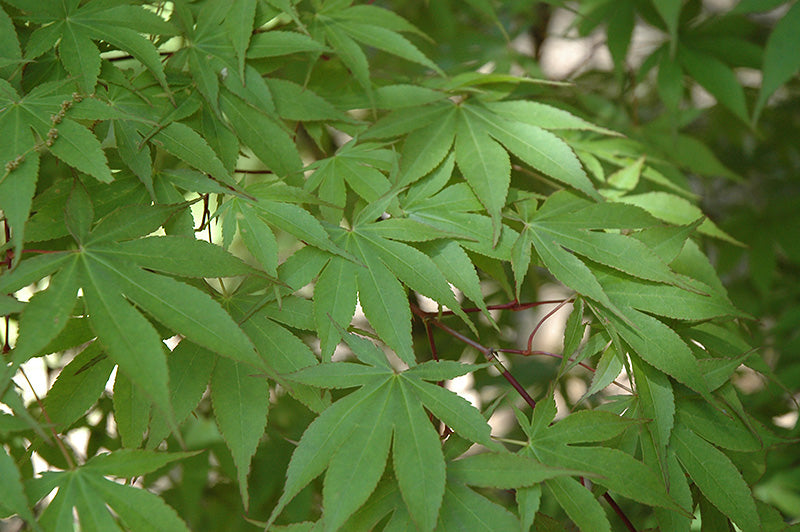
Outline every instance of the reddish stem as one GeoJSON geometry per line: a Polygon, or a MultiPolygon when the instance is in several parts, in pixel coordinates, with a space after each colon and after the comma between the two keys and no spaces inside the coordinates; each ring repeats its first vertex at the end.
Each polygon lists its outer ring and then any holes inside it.
{"type": "MultiPolygon", "coordinates": [[[[439,361],[438,352],[433,335],[433,331],[430,323],[427,319],[424,323],[431,353],[434,360],[439,361]]],[[[453,432],[451,428],[444,423],[440,435],[440,439],[445,439],[453,432]]],[[[437,386],[444,387],[444,380],[437,381],[437,386]]],[[[434,417],[432,413],[429,413],[429,417],[431,421],[435,425],[434,417]]]]}
{"type": "Polygon", "coordinates": [[[617,515],[623,522],[629,532],[637,532],[636,528],[621,508],[607,492],[603,496],[604,498],[614,511],[617,515]]]}
{"type": "MultiPolygon", "coordinates": [[[[500,352],[525,356],[540,355],[559,359],[563,359],[564,356],[544,351],[539,351],[537,350],[531,351],[516,349],[503,348],[495,350],[500,352]]],[[[632,394],[633,392],[630,388],[614,380],[612,383],[625,390],[632,394]]],[[[596,369],[582,362],[578,362],[578,365],[594,373],[596,372],[596,369]]],[[[569,358],[570,363],[574,361],[569,358]]]]}
{"type": "Polygon", "coordinates": [[[526,402],[529,405],[534,408],[536,404],[534,400],[514,377],[508,371],[496,357],[496,351],[477,342],[467,337],[435,319],[420,309],[415,305],[411,304],[411,309],[413,313],[424,320],[428,321],[460,341],[475,348],[483,354],[487,360],[496,364],[498,370],[501,374],[515,389],[526,402]]]}
{"type": "MultiPolygon", "coordinates": [[[[411,304],[411,311],[424,321],[434,359],[438,360],[438,355],[433,339],[430,324],[434,325],[460,341],[480,351],[488,361],[495,363],[501,374],[531,407],[535,408],[536,402],[521,385],[508,371],[496,357],[496,353],[501,352],[519,354],[524,356],[541,355],[559,358],[564,357],[544,351],[533,351],[531,347],[534,336],[544,322],[573,298],[569,298],[565,300],[545,301],[522,304],[516,301],[504,304],[496,305],[486,308],[495,309],[519,310],[549,303],[559,303],[559,305],[547,314],[537,325],[529,337],[527,350],[511,349],[495,349],[484,346],[478,342],[467,337],[451,328],[433,317],[439,315],[452,315],[453,311],[447,311],[440,314],[423,311],[415,305],[411,304]]],[[[637,532],[633,524],[613,498],[606,492],[603,497],[621,520],[629,532],[637,532]]],[[[462,309],[466,312],[478,312],[479,308],[462,309]]],[[[594,369],[583,363],[579,362],[582,367],[594,372],[594,369]]],[[[614,381],[620,387],[630,390],[626,387],[614,381]]]]}
{"type": "Polygon", "coordinates": [[[533,330],[528,339],[527,348],[528,352],[531,352],[533,340],[536,334],[545,321],[553,315],[565,305],[573,298],[569,298],[564,300],[561,300],[559,305],[557,306],[542,318],[533,330]]]}

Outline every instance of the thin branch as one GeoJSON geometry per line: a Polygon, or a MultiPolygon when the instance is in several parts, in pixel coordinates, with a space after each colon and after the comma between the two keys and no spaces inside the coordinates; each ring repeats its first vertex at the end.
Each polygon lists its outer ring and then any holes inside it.
{"type": "Polygon", "coordinates": [[[424,320],[428,321],[457,339],[462,342],[473,347],[482,353],[488,361],[493,363],[501,374],[514,388],[526,402],[530,406],[534,408],[536,404],[535,400],[530,396],[524,388],[502,364],[502,363],[496,356],[497,351],[492,348],[487,347],[458,332],[432,317],[420,309],[415,305],[411,304],[411,309],[413,313],[424,320]]]}
{"type": "MultiPolygon", "coordinates": [[[[558,299],[560,300],[546,300],[533,302],[521,303],[515,301],[508,303],[492,305],[486,306],[487,310],[502,310],[521,311],[543,305],[560,303],[564,300],[558,299]]],[[[441,316],[454,315],[454,312],[450,310],[439,312],[428,312],[419,310],[427,316],[441,316]]],[[[466,313],[474,313],[482,311],[484,309],[477,307],[466,307],[461,310],[466,313]]]]}
{"type": "Polygon", "coordinates": [[[602,495],[617,515],[623,522],[629,532],[637,532],[636,528],[621,508],[607,492],[602,495]]]}
{"type": "Polygon", "coordinates": [[[49,415],[43,403],[32,384],[27,375],[22,367],[20,366],[19,371],[26,381],[36,401],[39,406],[57,446],[64,457],[70,469],[75,469],[75,464],[66,447],[58,434],[54,428],[54,424],[49,415]]]}
{"type": "Polygon", "coordinates": [[[569,298],[561,301],[560,300],[560,304],[543,317],[536,326],[528,338],[527,349],[531,353],[533,340],[536,334],[545,321],[553,315],[565,305],[569,302],[573,300],[573,298],[569,298]]]}
{"type": "Polygon", "coordinates": [[[246,169],[236,168],[233,173],[252,174],[271,174],[275,173],[271,170],[263,169],[246,169]]]}
{"type": "MultiPolygon", "coordinates": [[[[532,351],[516,349],[504,348],[502,349],[498,349],[495,351],[511,354],[516,354],[524,356],[530,356],[537,355],[546,356],[559,359],[564,359],[563,355],[537,350],[532,351]]],[[[627,386],[614,380],[612,383],[630,393],[633,394],[633,390],[627,386]]],[[[596,369],[582,362],[577,362],[578,365],[594,373],[596,372],[596,369]]],[[[574,360],[571,358],[567,360],[574,363],[574,360]]]]}
{"type": "MultiPolygon", "coordinates": [[[[438,352],[433,335],[433,332],[430,321],[425,320],[424,323],[431,353],[433,359],[439,362],[438,352]]],[[[440,439],[446,439],[453,431],[448,425],[443,423],[443,424],[440,434],[440,439]]],[[[437,386],[444,387],[444,380],[437,381],[437,386]]],[[[432,423],[435,423],[433,413],[429,413],[429,417],[432,423]]]]}

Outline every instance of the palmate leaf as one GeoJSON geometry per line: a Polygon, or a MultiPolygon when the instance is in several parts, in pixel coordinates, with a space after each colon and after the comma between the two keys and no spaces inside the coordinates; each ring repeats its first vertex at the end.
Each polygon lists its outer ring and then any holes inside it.
{"type": "Polygon", "coordinates": [[[368,202],[375,202],[390,190],[391,184],[383,173],[391,167],[394,155],[382,145],[370,143],[358,144],[351,141],[340,148],[334,156],[317,161],[308,167],[315,170],[303,187],[308,191],[319,190],[319,196],[337,209],[325,206],[321,209],[324,217],[332,223],[338,223],[342,217],[342,211],[347,199],[346,182],[353,191],[368,202]]]}
{"type": "Polygon", "coordinates": [[[184,275],[228,275],[235,272],[246,273],[249,268],[219,248],[214,249],[215,262],[195,264],[198,251],[209,255],[209,245],[188,239],[173,241],[172,252],[181,247],[187,253],[181,258],[170,257],[162,245],[174,237],[155,237],[118,243],[104,241],[110,234],[123,238],[150,231],[162,223],[173,208],[145,210],[138,223],[121,230],[112,214],[97,226],[98,236],[90,232],[92,209],[81,187],[76,187],[67,202],[66,221],[76,238],[83,240],[85,246],[75,254],[54,254],[23,262],[14,276],[3,277],[9,289],[14,289],[15,283],[30,283],[60,267],[49,287],[31,300],[15,354],[20,362],[41,353],[66,325],[74,306],[75,290],[78,285],[83,289],[89,317],[101,343],[108,348],[108,354],[134,384],[147,395],[171,425],[172,416],[163,343],[149,321],[130,305],[125,298],[136,303],[169,327],[210,348],[256,367],[264,365],[246,335],[222,308],[211,297],[197,289],[169,278],[140,269],[131,263],[131,258],[141,257],[141,265],[184,275]]]}
{"type": "Polygon", "coordinates": [[[681,509],[669,496],[661,479],[647,466],[620,450],[598,446],[575,446],[581,443],[606,441],[622,433],[636,421],[601,411],[583,411],[574,413],[549,427],[541,426],[550,415],[545,415],[548,405],[544,404],[541,413],[534,412],[534,424],[537,428],[526,429],[530,439],[530,451],[541,462],[553,466],[594,473],[597,477],[593,481],[615,492],[644,504],[688,512],[688,509],[681,509]]]}
{"type": "MultiPolygon", "coordinates": [[[[704,286],[676,274],[656,252],[650,250],[641,240],[614,232],[601,232],[594,229],[654,229],[658,221],[641,211],[618,211],[619,205],[611,203],[595,204],[583,200],[568,192],[560,192],[552,195],[538,210],[527,209],[520,212],[525,225],[513,249],[514,254],[512,259],[518,286],[526,269],[522,269],[529,259],[531,245],[543,263],[557,279],[587,297],[600,303],[625,321],[629,320],[620,309],[634,301],[635,306],[636,298],[610,298],[605,286],[600,280],[609,281],[628,277],[596,265],[603,264],[634,277],[663,284],[636,281],[645,293],[648,289],[668,296],[666,300],[645,302],[644,297],[639,298],[639,304],[656,313],[670,312],[669,293],[674,301],[684,295],[687,302],[695,300],[710,313],[717,309],[735,313],[724,297],[709,298],[703,290],[704,286]],[[574,255],[579,255],[593,262],[586,262],[574,255]]],[[[680,238],[684,233],[680,230],[675,234],[680,238]]],[[[644,241],[651,242],[654,238],[646,237],[644,241]]],[[[675,236],[668,232],[665,236],[671,238],[675,236]]],[[[652,237],[660,236],[663,230],[652,237]]]]}
{"type": "MultiPolygon", "coordinates": [[[[214,512],[201,488],[210,467],[232,478],[213,487],[224,498],[238,489],[244,504],[280,499],[272,517],[303,521],[276,530],[515,530],[564,528],[545,513],[560,505],[580,529],[607,531],[612,527],[596,496],[605,490],[651,507],[662,529],[685,530],[693,503],[699,504],[705,527],[727,526],[743,481],[729,498],[707,480],[751,473],[747,453],[760,453],[774,439],[748,417],[725,385],[741,362],[760,367],[729,326],[714,329],[711,320],[739,317],[692,233],[727,235],[701,218],[685,180],[666,160],[701,174],[732,176],[699,140],[645,124],[642,142],[620,138],[571,112],[552,106],[553,86],[522,84],[500,57],[495,74],[470,72],[459,14],[433,2],[426,29],[458,40],[420,43],[428,37],[393,11],[350,0],[276,0],[133,2],[126,0],[3,0],[0,18],[0,158],[0,208],[7,227],[2,253],[13,261],[0,277],[0,308],[19,329],[8,365],[0,367],[0,395],[14,415],[0,414],[5,457],[0,511],[31,519],[31,505],[40,507],[42,530],[186,530],[173,509],[196,526],[214,512]],[[517,455],[502,450],[482,415],[464,399],[435,384],[476,369],[453,361],[425,363],[423,329],[412,328],[409,300],[416,292],[459,314],[476,337],[486,319],[469,320],[461,306],[478,306],[499,334],[511,317],[492,319],[483,296],[499,309],[504,290],[513,309],[512,272],[519,301],[548,274],[578,293],[565,333],[564,351],[580,359],[599,358],[589,394],[596,393],[627,367],[636,393],[554,423],[555,406],[544,399],[532,422],[518,418],[533,442],[517,455]],[[29,432],[38,432],[34,448],[57,469],[68,467],[55,450],[11,383],[17,362],[66,350],[77,352],[42,400],[53,429],[63,433],[101,414],[117,423],[117,442],[93,425],[85,460],[68,470],[29,481],[27,494],[17,480],[28,476],[29,432]],[[160,498],[111,478],[145,474],[144,484],[160,486],[171,460],[163,454],[125,450],[91,459],[98,446],[140,447],[209,446],[220,464],[198,457],[160,498]],[[681,426],[707,445],[683,439],[683,448],[731,450],[736,466],[711,452],[708,466],[680,451],[681,426]],[[372,329],[369,340],[347,334],[359,300],[372,329]],[[196,228],[213,232],[219,223],[224,246],[196,240],[196,228]],[[442,72],[424,52],[431,49],[453,79],[416,79],[442,72]],[[330,362],[343,338],[354,360],[330,362]],[[594,314],[588,346],[583,345],[585,306],[594,314]],[[288,459],[289,467],[283,494],[273,477],[288,459]],[[246,247],[255,258],[252,268],[231,254],[246,247]],[[311,413],[317,417],[300,438],[296,423],[311,413]],[[475,442],[492,451],[459,458],[475,442]],[[444,425],[456,432],[443,444],[436,427],[444,425]],[[323,509],[319,523],[309,523],[308,509],[323,509]],[[117,365],[113,394],[103,389],[117,365]],[[342,132],[353,138],[334,152],[342,132]],[[262,442],[271,399],[269,437],[262,442]],[[577,475],[596,485],[588,491],[577,475]]],[[[639,73],[661,63],[672,111],[679,107],[682,72],[695,77],[723,104],[742,113],[726,60],[743,57],[757,67],[757,47],[736,36],[725,42],[749,44],[744,53],[729,53],[711,39],[717,14],[678,44],[677,26],[694,24],[694,6],[671,0],[662,6],[625,1],[617,14],[606,0],[590,7],[583,29],[606,22],[616,65],[626,56],[634,12],[671,35],[670,47],[719,62],[714,71],[700,72],[696,58],[661,47],[639,73]]],[[[762,101],[791,70],[774,58],[793,41],[785,30],[769,40],[762,101]]],[[[577,95],[575,102],[627,129],[631,119],[600,98],[577,95]]],[[[470,0],[471,8],[497,22],[490,0],[470,0]]],[[[724,19],[736,32],[752,30],[752,21],[724,19]]],[[[776,517],[755,506],[765,528],[776,517]]],[[[224,516],[213,514],[211,528],[222,526],[224,516]]],[[[780,27],[794,25],[791,9],[780,27]]]]}
{"type": "Polygon", "coordinates": [[[496,115],[477,105],[465,105],[462,110],[471,117],[473,121],[481,123],[488,133],[504,145],[507,149],[532,167],[582,192],[588,196],[597,199],[601,198],[583,170],[576,156],[565,142],[556,136],[536,126],[520,121],[510,121],[496,115]]]}
{"type": "Polygon", "coordinates": [[[122,530],[116,519],[107,509],[106,504],[114,511],[127,530],[139,532],[158,529],[173,532],[188,532],[188,528],[175,511],[159,497],[145,490],[125,485],[106,479],[104,475],[125,476],[136,476],[196,453],[155,453],[147,451],[122,450],[115,453],[97,456],[82,467],[66,472],[47,472],[41,477],[28,481],[27,489],[37,499],[43,497],[57,487],[58,491],[52,503],[45,509],[39,521],[45,530],[74,530],[73,507],[77,510],[81,530],[103,531],[122,530]]]}
{"type": "MultiPolygon", "coordinates": [[[[39,158],[36,153],[29,153],[33,148],[33,137],[29,131],[33,128],[42,139],[51,139],[49,148],[52,153],[68,164],[96,178],[103,183],[113,181],[105,155],[96,136],[84,126],[68,118],[63,118],[58,124],[54,124],[52,117],[58,113],[63,102],[72,102],[72,96],[63,82],[41,84],[21,98],[7,82],[3,86],[3,98],[6,104],[0,115],[0,126],[11,142],[1,152],[6,164],[20,156],[24,156],[25,161],[18,161],[19,165],[14,172],[22,181],[16,184],[22,193],[35,181],[39,158]]],[[[3,181],[7,180],[8,170],[5,169],[3,181]]],[[[12,214],[18,209],[11,209],[12,214]]]]}
{"type": "Polygon", "coordinates": [[[428,256],[409,245],[399,242],[383,238],[371,230],[374,224],[357,227],[355,233],[364,239],[359,241],[363,256],[376,254],[393,273],[408,286],[414,290],[435,300],[443,305],[447,306],[476,332],[471,321],[463,311],[449,287],[444,276],[428,256]]]}
{"type": "Polygon", "coordinates": [[[368,94],[372,91],[369,79],[369,67],[366,56],[355,41],[374,47],[396,56],[429,68],[442,75],[441,69],[408,40],[397,31],[414,31],[420,33],[415,27],[398,16],[375,6],[358,6],[353,8],[337,9],[329,4],[315,16],[323,27],[327,39],[342,61],[353,73],[368,94]],[[375,24],[376,20],[390,22],[390,26],[375,24]]]}
{"type": "Polygon", "coordinates": [[[87,307],[94,328],[99,340],[107,347],[109,355],[138,387],[144,390],[150,399],[168,419],[172,417],[167,388],[167,368],[161,340],[152,325],[119,294],[114,278],[108,270],[82,256],[82,286],[87,307]]]}
{"type": "Polygon", "coordinates": [[[455,394],[423,380],[461,375],[476,367],[454,363],[440,365],[436,362],[428,362],[398,375],[389,367],[384,356],[374,345],[363,339],[346,336],[348,343],[362,361],[370,361],[368,366],[342,362],[309,367],[286,377],[304,384],[347,387],[362,386],[359,390],[336,402],[308,427],[291,459],[283,495],[271,517],[270,523],[295,494],[329,465],[323,492],[323,526],[327,529],[336,529],[367,500],[384,469],[393,433],[394,466],[402,496],[407,503],[411,518],[423,530],[433,530],[445,489],[444,460],[439,439],[423,409],[423,405],[464,437],[494,448],[499,447],[489,439],[489,428],[480,413],[455,394]],[[426,481],[421,495],[421,481],[426,481]]]}
{"type": "Polygon", "coordinates": [[[96,271],[100,271],[120,287],[126,296],[145,309],[164,324],[195,342],[232,359],[259,367],[261,363],[250,340],[216,301],[203,292],[186,284],[130,266],[114,255],[113,249],[95,248],[94,252],[87,256],[87,262],[96,271]]]}
{"type": "MultiPolygon", "coordinates": [[[[632,276],[651,281],[686,286],[685,282],[680,278],[654,253],[638,240],[620,234],[592,231],[594,225],[589,222],[583,227],[578,226],[583,219],[581,211],[566,212],[561,216],[556,209],[565,207],[559,204],[559,195],[555,194],[535,213],[528,219],[529,231],[536,233],[536,238],[553,242],[591,260],[622,271],[632,276]],[[550,206],[558,206],[554,210],[550,206]]],[[[609,208],[609,218],[614,217],[614,208],[609,208]]],[[[602,208],[598,206],[593,208],[602,216],[602,208]]]]}
{"type": "Polygon", "coordinates": [[[453,309],[466,323],[471,324],[449,287],[445,277],[429,257],[415,248],[403,243],[384,238],[370,229],[380,223],[358,225],[355,231],[341,233],[333,239],[365,266],[355,266],[350,262],[338,257],[332,258],[321,274],[315,293],[315,320],[321,337],[323,358],[328,359],[339,339],[338,327],[348,326],[355,308],[356,288],[365,314],[376,331],[386,343],[411,367],[416,364],[411,342],[411,313],[405,301],[406,296],[400,281],[415,290],[453,309]]]}
{"type": "Polygon", "coordinates": [[[33,59],[54,46],[55,42],[61,37],[60,51],[61,59],[68,72],[81,79],[81,84],[87,93],[92,92],[100,70],[99,52],[90,39],[102,40],[128,52],[150,70],[168,94],[169,88],[156,47],[138,32],[172,34],[175,29],[161,18],[145,10],[130,6],[90,4],[79,7],[77,3],[62,5],[60,9],[42,9],[40,22],[46,24],[36,31],[26,50],[26,54],[33,59]]]}

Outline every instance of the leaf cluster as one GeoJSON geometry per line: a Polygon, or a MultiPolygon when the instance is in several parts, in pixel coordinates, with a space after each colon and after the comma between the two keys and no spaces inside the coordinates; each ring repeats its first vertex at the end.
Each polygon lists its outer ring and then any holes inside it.
{"type": "Polygon", "coordinates": [[[670,115],[639,127],[635,120],[603,118],[603,97],[548,80],[508,45],[525,6],[472,0],[462,15],[448,2],[414,3],[400,8],[341,0],[130,1],[126,0],[2,0],[0,8],[0,203],[4,232],[0,298],[5,324],[0,384],[0,517],[16,517],[32,530],[135,530],[548,530],[572,522],[582,530],[634,529],[631,518],[662,530],[687,531],[698,514],[705,528],[734,525],[743,531],[783,530],[783,516],[753,492],[768,450],[788,440],[751,414],[733,383],[741,366],[778,380],[746,338],[751,315],[732,302],[704,246],[739,246],[738,239],[705,216],[685,174],[739,179],[700,140],[680,131],[698,111],[685,108],[684,84],[690,80],[706,90],[742,127],[753,128],[775,94],[800,67],[784,51],[799,43],[797,3],[761,37],[755,14],[777,3],[744,1],[728,13],[705,17],[699,2],[580,2],[576,24],[581,35],[605,25],[616,78],[622,84],[636,20],[662,31],[664,40],[633,73],[670,115]],[[560,287],[569,316],[557,352],[540,349],[517,316],[532,313],[544,285],[560,287]],[[749,106],[734,68],[762,68],[763,83],[749,106]],[[477,34],[495,56],[494,72],[461,56],[477,34]],[[37,360],[56,378],[30,401],[28,371],[37,360]],[[563,387],[586,368],[593,370],[583,393],[562,409],[563,387]],[[452,390],[455,378],[475,381],[482,409],[452,390]],[[543,374],[529,360],[538,354],[560,359],[543,374]],[[46,471],[34,470],[33,452],[44,459],[46,471]],[[506,428],[488,420],[508,412],[506,428]]]}

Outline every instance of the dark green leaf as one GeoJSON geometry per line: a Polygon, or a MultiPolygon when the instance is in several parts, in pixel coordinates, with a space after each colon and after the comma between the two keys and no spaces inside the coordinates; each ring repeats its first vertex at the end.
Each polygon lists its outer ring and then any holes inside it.
{"type": "Polygon", "coordinates": [[[721,511],[729,517],[745,532],[761,530],[760,521],[751,492],[735,465],[723,453],[682,425],[677,425],[674,431],[672,441],[680,462],[705,496],[721,511]]]}
{"type": "Polygon", "coordinates": [[[211,379],[211,395],[214,407],[214,413],[221,432],[233,456],[237,471],[237,477],[244,508],[247,509],[249,504],[248,483],[251,461],[266,427],[269,402],[269,387],[265,378],[253,375],[250,366],[228,359],[219,359],[211,379]]]}

